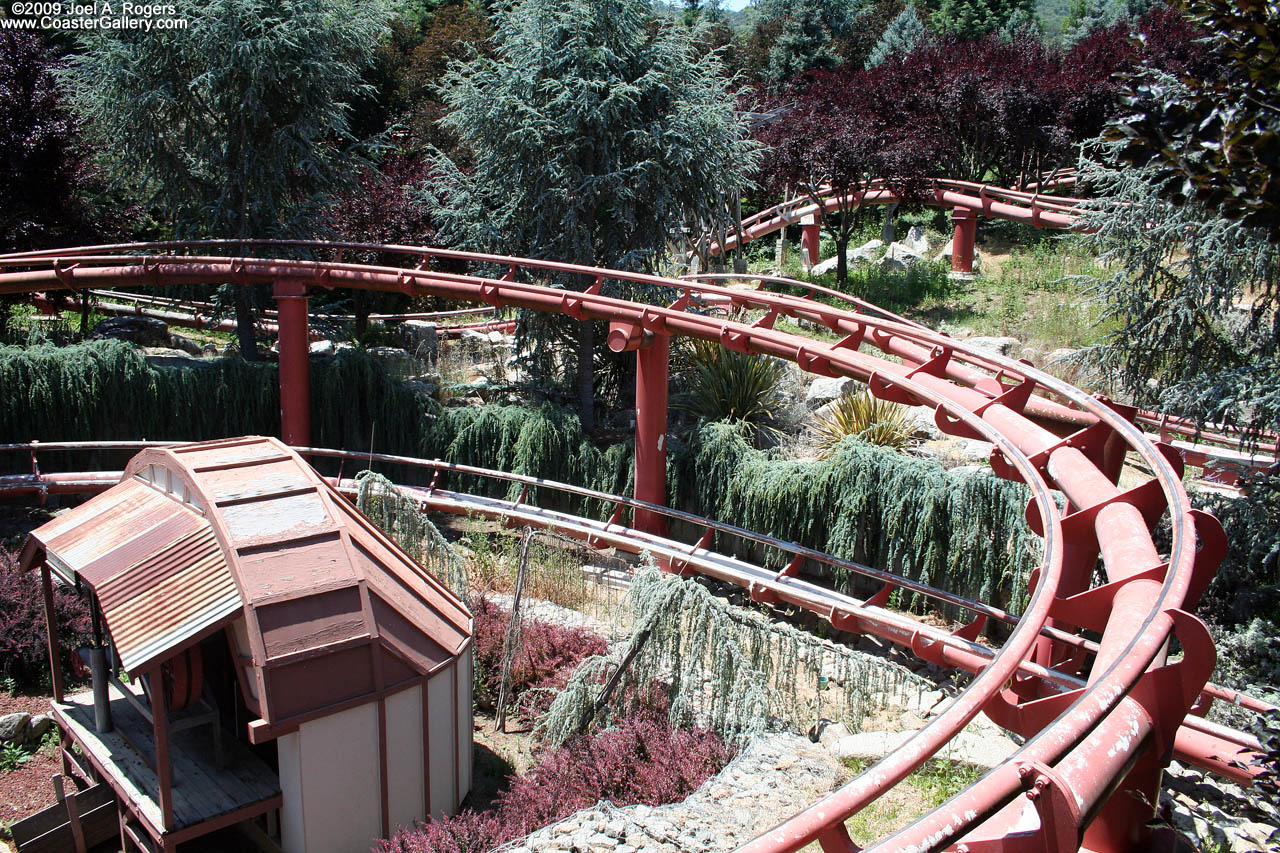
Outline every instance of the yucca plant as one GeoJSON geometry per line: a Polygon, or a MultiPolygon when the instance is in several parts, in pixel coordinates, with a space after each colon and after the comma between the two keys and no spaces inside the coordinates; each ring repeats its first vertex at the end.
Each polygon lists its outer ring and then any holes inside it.
{"type": "Polygon", "coordinates": [[[745,423],[750,429],[757,447],[775,443],[781,435],[778,420],[788,401],[779,386],[785,369],[779,361],[764,356],[730,351],[711,341],[695,341],[689,357],[689,367],[685,375],[687,390],[675,400],[676,406],[704,420],[745,423]]]}
{"type": "Polygon", "coordinates": [[[814,429],[816,449],[820,458],[827,458],[845,437],[852,436],[869,443],[895,449],[904,449],[914,443],[914,426],[904,406],[875,398],[868,390],[856,394],[844,394],[834,402],[828,414],[817,416],[814,429]]]}

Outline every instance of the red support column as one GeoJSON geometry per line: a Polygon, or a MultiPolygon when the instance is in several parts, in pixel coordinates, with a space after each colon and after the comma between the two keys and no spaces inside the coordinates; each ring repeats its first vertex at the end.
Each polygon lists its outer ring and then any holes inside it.
{"type": "Polygon", "coordinates": [[[951,217],[954,224],[952,251],[952,272],[967,275],[972,275],[977,223],[977,215],[967,208],[957,207],[952,209],[951,217]]]}
{"type": "MultiPolygon", "coordinates": [[[[635,466],[634,497],[639,501],[666,506],[666,439],[668,420],[669,335],[644,332],[638,327],[624,322],[612,322],[609,329],[608,345],[614,352],[635,351],[637,359],[636,401],[635,466]]],[[[634,516],[634,528],[657,535],[667,535],[664,517],[650,511],[636,509],[634,516]]]]}
{"type": "Polygon", "coordinates": [[[805,269],[809,269],[820,261],[820,226],[818,214],[811,214],[802,218],[801,223],[801,239],[802,259],[805,269]]]}
{"type": "Polygon", "coordinates": [[[308,303],[305,284],[299,279],[278,279],[275,284],[273,295],[278,304],[279,324],[279,374],[281,413],[281,435],[284,442],[292,446],[309,446],[311,442],[308,319],[308,303]]]}

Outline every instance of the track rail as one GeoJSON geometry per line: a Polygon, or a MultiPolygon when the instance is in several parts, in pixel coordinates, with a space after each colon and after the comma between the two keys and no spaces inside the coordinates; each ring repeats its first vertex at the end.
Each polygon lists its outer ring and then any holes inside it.
{"type": "MultiPolygon", "coordinates": [[[[1202,623],[1190,614],[1226,547],[1216,519],[1193,510],[1181,485],[1182,460],[1176,449],[1151,443],[1127,413],[1030,366],[973,349],[929,330],[862,310],[850,310],[798,296],[548,262],[417,247],[374,247],[417,259],[414,269],[355,263],[194,255],[140,255],[151,250],[209,251],[226,243],[91,247],[0,258],[0,294],[124,284],[162,286],[186,283],[270,283],[283,278],[308,287],[345,287],[439,296],[564,314],[576,319],[624,323],[652,334],[683,335],[719,342],[729,349],[784,358],[815,374],[858,378],[881,398],[930,407],[944,432],[991,442],[993,470],[1029,488],[1028,522],[1044,539],[1044,562],[1035,574],[1029,603],[998,653],[979,662],[963,630],[945,641],[914,626],[883,627],[918,656],[948,666],[968,666],[977,676],[951,706],[908,742],[847,785],[742,848],[754,851],[793,851],[817,839],[827,851],[852,851],[843,821],[920,765],[980,711],[1030,738],[1015,757],[933,812],[880,844],[877,849],[941,849],[962,841],[970,849],[997,843],[1004,849],[1132,849],[1146,841],[1142,829],[1159,785],[1160,767],[1174,748],[1223,765],[1220,738],[1182,723],[1199,701],[1213,664],[1213,645],[1202,623]],[[620,281],[652,285],[675,302],[652,306],[607,295],[605,286],[620,281]],[[807,320],[844,335],[833,343],[772,329],[776,316],[807,320]],[[695,310],[712,301],[765,311],[765,319],[751,324],[695,310]],[[1036,408],[1049,406],[1069,416],[1072,431],[1064,437],[1037,422],[1036,408]],[[1152,474],[1135,487],[1122,489],[1115,482],[1129,454],[1152,474]],[[480,265],[479,275],[431,270],[435,258],[480,265]],[[567,274],[592,284],[582,292],[538,282],[567,274]],[[1164,517],[1170,526],[1168,551],[1157,550],[1150,531],[1164,517]],[[1081,635],[1088,630],[1101,636],[1094,651],[1052,632],[1081,635]],[[1165,651],[1176,636],[1184,655],[1171,661],[1165,651]],[[1100,556],[1105,582],[1090,587],[1100,556]],[[1066,510],[1059,510],[1053,493],[1066,495],[1066,510]],[[483,272],[506,269],[501,279],[483,272]]],[[[758,576],[737,565],[721,574],[763,595],[825,612],[837,627],[886,626],[902,616],[868,619],[876,600],[832,602],[784,572],[758,576]]],[[[258,249],[330,251],[333,244],[261,243],[258,249]]],[[[695,552],[689,566],[715,575],[709,558],[695,552]]],[[[530,509],[492,504],[517,519],[530,509]]],[[[595,535],[617,537],[604,526],[595,535]]]]}

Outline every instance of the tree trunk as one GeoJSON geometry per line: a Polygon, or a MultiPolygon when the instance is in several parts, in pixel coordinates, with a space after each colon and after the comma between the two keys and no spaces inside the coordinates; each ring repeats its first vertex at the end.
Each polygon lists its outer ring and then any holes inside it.
{"type": "Polygon", "coordinates": [[[837,257],[837,283],[838,289],[843,290],[847,289],[848,279],[848,260],[847,253],[850,240],[850,235],[843,229],[836,236],[835,240],[837,257]]]}
{"type": "Polygon", "coordinates": [[[247,361],[259,361],[254,324],[254,315],[251,307],[249,289],[248,285],[235,285],[235,292],[236,333],[241,355],[247,361]]]}
{"type": "Polygon", "coordinates": [[[583,320],[579,324],[577,347],[578,369],[578,397],[580,420],[584,433],[594,430],[594,326],[592,320],[583,320]]]}

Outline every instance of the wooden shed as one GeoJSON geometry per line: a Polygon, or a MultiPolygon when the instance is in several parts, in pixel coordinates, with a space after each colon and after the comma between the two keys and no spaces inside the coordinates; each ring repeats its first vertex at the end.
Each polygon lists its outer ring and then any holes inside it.
{"type": "Polygon", "coordinates": [[[119,802],[122,832],[134,845],[170,850],[183,842],[247,820],[278,839],[283,851],[355,851],[417,819],[454,811],[471,786],[471,615],[463,603],[380,532],[293,451],[273,438],[247,437],[143,451],[133,459],[119,484],[34,531],[23,548],[23,567],[41,567],[47,592],[54,577],[88,595],[94,616],[93,691],[66,697],[54,649],[54,713],[63,733],[64,765],[112,787],[119,802]]]}

